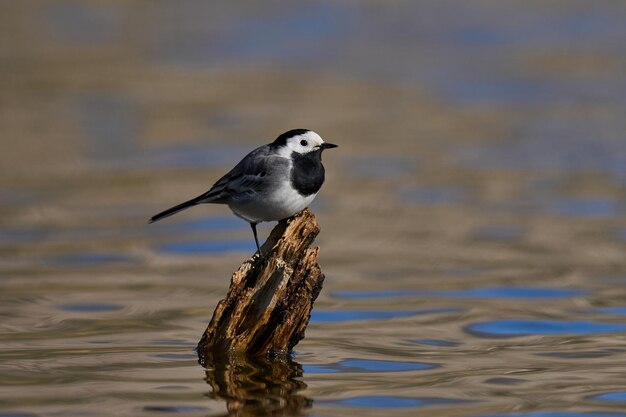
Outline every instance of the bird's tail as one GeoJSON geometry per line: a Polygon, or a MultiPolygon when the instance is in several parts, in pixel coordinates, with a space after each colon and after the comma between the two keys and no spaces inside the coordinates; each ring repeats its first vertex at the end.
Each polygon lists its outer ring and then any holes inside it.
{"type": "Polygon", "coordinates": [[[204,196],[200,196],[195,198],[175,206],[157,214],[150,219],[149,223],[155,222],[170,216],[186,209],[192,207],[201,203],[204,196]]]}

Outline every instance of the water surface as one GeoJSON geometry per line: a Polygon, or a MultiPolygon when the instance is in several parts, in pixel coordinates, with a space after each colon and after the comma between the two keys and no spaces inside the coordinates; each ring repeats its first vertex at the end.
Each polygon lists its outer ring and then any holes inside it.
{"type": "MultiPolygon", "coordinates": [[[[27,0],[0,5],[0,213],[0,416],[221,416],[228,415],[393,416],[625,417],[626,345],[626,99],[626,8],[622,2],[563,0],[540,2],[428,1],[412,2],[180,2],[38,2],[27,0]],[[303,341],[291,356],[236,358],[200,367],[194,349],[237,266],[255,250],[250,227],[221,206],[198,207],[153,225],[146,224],[153,214],[202,193],[251,149],[268,142],[286,129],[312,128],[340,147],[324,155],[328,179],[313,206],[321,225],[319,262],[327,277],[303,341]]],[[[266,237],[272,225],[261,225],[260,236],[266,237]]]]}

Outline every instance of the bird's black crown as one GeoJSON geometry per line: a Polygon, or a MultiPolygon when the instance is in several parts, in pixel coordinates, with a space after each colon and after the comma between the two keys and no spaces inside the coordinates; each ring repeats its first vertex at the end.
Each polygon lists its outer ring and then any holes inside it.
{"type": "Polygon", "coordinates": [[[292,137],[302,135],[307,133],[311,131],[307,129],[292,129],[280,135],[272,144],[272,146],[277,147],[285,146],[287,142],[288,139],[292,137]]]}

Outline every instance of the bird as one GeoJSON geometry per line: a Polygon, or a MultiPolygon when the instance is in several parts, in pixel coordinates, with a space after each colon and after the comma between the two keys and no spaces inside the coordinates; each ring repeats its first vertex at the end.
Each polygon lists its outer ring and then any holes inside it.
{"type": "Polygon", "coordinates": [[[222,177],[206,192],[194,198],[163,211],[150,218],[149,223],[153,223],[200,204],[226,204],[234,214],[250,224],[258,253],[263,258],[257,235],[257,224],[261,222],[277,221],[290,217],[308,207],[316,196],[325,180],[325,171],[322,161],[322,151],[339,146],[326,142],[314,131],[306,129],[292,129],[280,135],[271,143],[258,147],[245,156],[235,167],[222,177]]]}

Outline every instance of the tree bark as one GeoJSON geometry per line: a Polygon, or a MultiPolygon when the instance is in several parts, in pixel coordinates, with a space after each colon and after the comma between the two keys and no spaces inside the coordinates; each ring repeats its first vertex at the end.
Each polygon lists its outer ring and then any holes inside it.
{"type": "Polygon", "coordinates": [[[318,248],[309,248],[320,230],[313,213],[306,209],[296,215],[278,223],[261,249],[266,259],[256,255],[244,262],[232,276],[230,288],[226,297],[218,303],[212,319],[198,345],[198,353],[201,363],[211,362],[216,358],[234,352],[256,355],[274,351],[288,352],[303,338],[314,302],[321,290],[324,276],[317,262],[318,248]]]}

